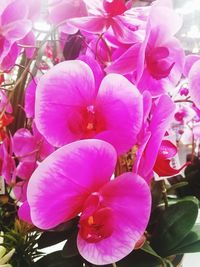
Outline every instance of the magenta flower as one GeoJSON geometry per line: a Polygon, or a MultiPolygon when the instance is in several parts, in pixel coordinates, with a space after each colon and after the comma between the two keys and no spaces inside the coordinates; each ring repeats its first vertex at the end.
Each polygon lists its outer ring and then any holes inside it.
{"type": "Polygon", "coordinates": [[[133,73],[133,79],[137,86],[141,92],[148,90],[151,92],[152,96],[158,96],[172,89],[177,84],[181,77],[184,64],[184,52],[179,41],[174,36],[181,26],[181,21],[178,15],[174,11],[167,7],[153,6],[150,12],[149,18],[147,23],[146,34],[144,42],[135,44],[131,47],[109,67],[106,68],[107,72],[114,72],[124,74],[133,73]]]}
{"type": "Polygon", "coordinates": [[[129,16],[125,16],[125,12],[130,8],[130,5],[126,4],[125,0],[87,0],[86,3],[88,10],[89,15],[84,17],[70,19],[69,22],[80,29],[90,33],[99,34],[106,32],[110,27],[115,35],[117,39],[124,43],[134,43],[141,39],[141,32],[137,30],[140,23],[135,17],[129,16]]]}
{"type": "Polygon", "coordinates": [[[13,138],[13,151],[15,155],[19,162],[19,163],[15,171],[15,174],[20,180],[17,181],[13,187],[13,191],[16,199],[22,203],[21,207],[19,209],[18,214],[21,219],[31,223],[29,210],[26,209],[27,205],[27,188],[29,180],[32,174],[37,167],[39,162],[43,160],[50,154],[55,150],[44,138],[38,131],[33,122],[32,129],[32,134],[28,129],[22,128],[18,130],[15,134],[13,138]]]}
{"type": "Polygon", "coordinates": [[[18,54],[17,44],[15,43],[25,37],[31,29],[31,22],[27,19],[28,11],[28,7],[24,0],[15,0],[13,1],[7,1],[2,4],[0,11],[0,63],[1,69],[6,70],[11,67],[10,65],[14,64],[15,61],[18,54]],[[9,62],[12,61],[12,64],[9,62]]]}
{"type": "Polygon", "coordinates": [[[151,203],[150,190],[144,179],[133,173],[126,173],[110,181],[116,163],[117,155],[113,147],[106,142],[99,140],[82,140],[64,146],[53,153],[44,161],[42,162],[33,174],[28,185],[28,202],[30,206],[32,222],[41,229],[50,229],[61,223],[69,220],[81,213],[79,224],[79,231],[77,239],[77,243],[80,254],[89,261],[95,264],[109,264],[121,259],[130,253],[144,232],[149,219],[151,203]]]}
{"type": "MultiPolygon", "coordinates": [[[[54,146],[59,147],[71,142],[82,139],[94,138],[104,140],[111,143],[116,149],[119,154],[124,153],[134,145],[137,135],[140,130],[142,119],[142,97],[134,85],[130,83],[127,79],[120,75],[116,74],[110,74],[103,79],[100,85],[99,90],[95,85],[95,80],[92,70],[82,61],[77,60],[59,63],[40,79],[36,92],[36,112],[35,117],[37,128],[47,140],[50,143],[54,146]]],[[[98,84],[96,79],[96,86],[98,84]]]]}
{"type": "Polygon", "coordinates": [[[165,134],[169,127],[173,119],[175,109],[175,105],[169,96],[165,95],[161,96],[158,100],[155,107],[151,112],[151,119],[148,123],[149,112],[151,108],[150,96],[145,91],[144,98],[144,114],[145,114],[143,126],[139,135],[138,136],[138,149],[135,162],[134,161],[133,171],[143,177],[148,183],[153,177],[153,169],[159,150],[160,146],[165,134]]]}
{"type": "Polygon", "coordinates": [[[22,128],[17,131],[13,137],[13,151],[20,162],[27,162],[34,163],[37,161],[41,161],[44,159],[55,150],[45,139],[38,131],[34,124],[33,125],[33,135],[28,129],[22,128]]]}

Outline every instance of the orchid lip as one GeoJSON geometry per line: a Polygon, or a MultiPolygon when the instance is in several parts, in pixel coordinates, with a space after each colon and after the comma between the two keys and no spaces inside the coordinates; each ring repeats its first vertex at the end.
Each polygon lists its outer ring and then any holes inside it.
{"type": "Polygon", "coordinates": [[[86,241],[90,243],[96,243],[102,240],[111,236],[114,230],[113,221],[113,210],[109,207],[100,207],[91,215],[86,218],[82,219],[81,217],[79,224],[80,231],[79,232],[82,238],[86,241]]]}
{"type": "Polygon", "coordinates": [[[98,192],[93,192],[87,199],[84,204],[84,210],[80,218],[79,226],[80,232],[81,237],[85,240],[90,243],[95,243],[100,241],[112,235],[114,229],[113,224],[113,212],[112,208],[105,206],[103,202],[104,202],[103,196],[98,192]]]}

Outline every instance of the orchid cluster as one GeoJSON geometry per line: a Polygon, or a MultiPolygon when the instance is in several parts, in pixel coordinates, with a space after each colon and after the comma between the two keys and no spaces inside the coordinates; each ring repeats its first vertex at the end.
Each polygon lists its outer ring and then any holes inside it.
{"type": "Polygon", "coordinates": [[[5,233],[5,249],[11,250],[14,254],[10,262],[15,267],[35,266],[40,267],[66,266],[77,267],[102,265],[122,267],[131,266],[141,267],[176,266],[176,255],[200,251],[199,227],[195,224],[198,212],[200,193],[199,175],[200,101],[200,55],[186,55],[177,35],[182,25],[182,17],[173,9],[172,0],[156,0],[150,5],[138,7],[136,1],[114,0],[50,0],[46,1],[20,0],[1,0],[0,11],[0,176],[0,230],[5,233]],[[67,241],[62,251],[42,255],[40,249],[60,242],[67,241]],[[44,31],[37,26],[37,20],[46,20],[49,29],[44,31]],[[16,235],[16,221],[18,230],[16,235]]]}

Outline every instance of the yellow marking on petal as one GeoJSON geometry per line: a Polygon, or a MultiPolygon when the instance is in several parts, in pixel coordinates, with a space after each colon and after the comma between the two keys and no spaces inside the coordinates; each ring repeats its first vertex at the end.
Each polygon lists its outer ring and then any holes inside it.
{"type": "Polygon", "coordinates": [[[89,225],[93,225],[94,224],[94,220],[93,216],[90,216],[88,219],[88,223],[89,225]]]}
{"type": "Polygon", "coordinates": [[[87,128],[87,130],[93,130],[94,128],[94,127],[93,123],[88,123],[87,128]]]}

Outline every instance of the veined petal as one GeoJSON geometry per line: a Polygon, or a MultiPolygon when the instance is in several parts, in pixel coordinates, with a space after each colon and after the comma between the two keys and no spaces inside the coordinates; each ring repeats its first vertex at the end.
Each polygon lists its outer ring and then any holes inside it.
{"type": "Polygon", "coordinates": [[[53,153],[42,162],[33,174],[29,182],[27,195],[29,204],[31,209],[31,217],[34,224],[40,228],[44,229],[48,229],[53,227],[76,216],[82,209],[84,202],[91,193],[99,190],[99,188],[109,181],[114,169],[116,162],[116,153],[113,147],[109,144],[103,141],[97,140],[83,140],[69,144],[59,149],[53,153]]]}
{"type": "Polygon", "coordinates": [[[104,118],[105,127],[105,131],[100,132],[99,134],[94,137],[104,140],[111,143],[116,149],[119,154],[126,152],[132,147],[136,141],[136,137],[140,130],[142,122],[143,114],[143,109],[142,96],[134,85],[121,75],[115,74],[108,74],[103,80],[100,87],[97,98],[96,103],[96,108],[101,114],[104,118]]]}
{"type": "Polygon", "coordinates": [[[77,134],[70,130],[71,125],[74,121],[77,125],[81,119],[80,116],[80,108],[93,105],[97,92],[95,85],[94,76],[91,69],[82,61],[77,60],[75,61],[71,61],[63,62],[57,65],[44,75],[40,80],[37,87],[36,94],[35,119],[37,128],[47,140],[50,144],[59,147],[83,137],[79,133],[77,134]]]}
{"type": "Polygon", "coordinates": [[[141,45],[140,43],[136,44],[135,44],[132,46],[116,60],[109,66],[105,69],[107,73],[115,72],[113,73],[126,74],[135,71],[137,67],[137,62],[141,45]]]}
{"type": "Polygon", "coordinates": [[[23,20],[23,19],[27,18],[28,12],[28,7],[26,3],[26,0],[16,0],[9,3],[8,3],[6,8],[4,10],[1,16],[1,23],[3,26],[19,20],[23,20]]]}
{"type": "Polygon", "coordinates": [[[69,19],[69,23],[75,26],[81,30],[83,30],[90,33],[94,33],[95,34],[104,32],[110,25],[105,17],[101,16],[87,16],[89,17],[85,17],[69,19]]]}
{"type": "Polygon", "coordinates": [[[151,173],[155,163],[162,140],[173,118],[175,109],[175,106],[173,102],[168,95],[164,95],[160,97],[155,110],[154,111],[149,127],[149,131],[151,132],[151,135],[147,143],[139,164],[138,170],[138,174],[147,179],[147,181],[150,179],[149,174],[151,173]]]}
{"type": "Polygon", "coordinates": [[[89,243],[82,238],[79,233],[77,243],[80,254],[91,263],[100,265],[112,263],[118,261],[126,256],[134,249],[136,242],[140,239],[146,228],[149,219],[151,207],[151,196],[149,187],[142,178],[135,174],[129,173],[125,173],[105,185],[99,192],[102,196],[102,205],[112,209],[113,213],[113,220],[112,224],[113,231],[110,236],[98,242],[93,243],[89,243]]]}
{"type": "Polygon", "coordinates": [[[11,23],[7,25],[6,26],[3,30],[3,32],[5,36],[7,39],[13,41],[11,42],[17,41],[25,37],[31,29],[32,24],[30,20],[24,19],[25,20],[16,21],[11,23]]]}
{"type": "Polygon", "coordinates": [[[36,160],[36,156],[37,150],[36,152],[37,147],[37,143],[36,140],[29,130],[25,129],[26,128],[22,128],[18,130],[13,137],[13,151],[18,158],[21,162],[25,161],[26,162],[33,162],[36,160]]]}

